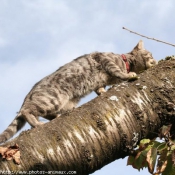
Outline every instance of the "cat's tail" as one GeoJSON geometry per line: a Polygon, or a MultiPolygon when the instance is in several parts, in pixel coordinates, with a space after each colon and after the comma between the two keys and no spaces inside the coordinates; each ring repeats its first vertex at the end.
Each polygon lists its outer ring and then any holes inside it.
{"type": "Polygon", "coordinates": [[[22,115],[17,115],[16,117],[12,122],[7,128],[8,129],[4,130],[4,132],[0,134],[0,144],[8,140],[12,137],[25,125],[26,121],[22,115]]]}

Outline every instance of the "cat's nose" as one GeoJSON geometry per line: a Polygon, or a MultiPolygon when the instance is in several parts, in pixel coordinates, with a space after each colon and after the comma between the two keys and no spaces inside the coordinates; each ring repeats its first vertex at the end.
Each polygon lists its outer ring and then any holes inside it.
{"type": "Polygon", "coordinates": [[[155,65],[157,64],[157,61],[153,60],[155,61],[151,61],[150,64],[155,65]]]}

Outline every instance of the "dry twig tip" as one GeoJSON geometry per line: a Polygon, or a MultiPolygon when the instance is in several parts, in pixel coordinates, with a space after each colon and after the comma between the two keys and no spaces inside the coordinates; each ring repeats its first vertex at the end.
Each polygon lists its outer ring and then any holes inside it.
{"type": "Polygon", "coordinates": [[[173,44],[163,41],[153,38],[148,37],[138,33],[130,30],[124,27],[122,28],[130,32],[131,33],[133,33],[140,36],[144,37],[148,39],[154,40],[158,42],[159,42],[170,45],[174,47],[175,47],[175,44],[173,44]]]}

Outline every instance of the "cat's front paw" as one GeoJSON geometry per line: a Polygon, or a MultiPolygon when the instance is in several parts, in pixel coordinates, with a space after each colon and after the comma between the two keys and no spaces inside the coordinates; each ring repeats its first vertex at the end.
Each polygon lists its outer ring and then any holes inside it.
{"type": "Polygon", "coordinates": [[[138,77],[136,73],[134,72],[130,72],[128,73],[129,75],[129,79],[127,80],[134,80],[138,79],[138,77]]]}
{"type": "Polygon", "coordinates": [[[130,78],[135,77],[138,75],[134,72],[129,72],[128,74],[130,78]]]}
{"type": "Polygon", "coordinates": [[[103,93],[107,91],[103,88],[105,87],[102,87],[100,88],[95,91],[97,94],[97,95],[101,95],[103,93]]]}

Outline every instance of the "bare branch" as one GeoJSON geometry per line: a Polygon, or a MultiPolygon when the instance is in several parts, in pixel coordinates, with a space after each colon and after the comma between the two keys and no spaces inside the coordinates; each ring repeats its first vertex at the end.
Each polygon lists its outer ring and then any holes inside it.
{"type": "Polygon", "coordinates": [[[148,37],[143,35],[130,30],[124,27],[122,28],[130,32],[140,36],[144,37],[148,39],[154,40],[158,42],[159,42],[170,45],[174,47],[175,47],[175,45],[167,42],[163,41],[153,38],[148,37]]]}

